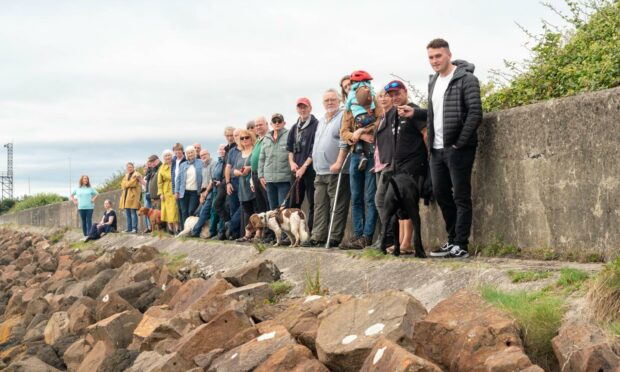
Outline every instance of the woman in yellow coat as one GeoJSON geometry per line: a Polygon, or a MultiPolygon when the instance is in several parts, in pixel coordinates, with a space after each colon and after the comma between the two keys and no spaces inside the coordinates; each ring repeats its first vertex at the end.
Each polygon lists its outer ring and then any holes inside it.
{"type": "Polygon", "coordinates": [[[124,209],[125,211],[127,223],[127,230],[124,232],[131,233],[137,233],[138,221],[137,211],[140,207],[141,193],[141,179],[142,177],[140,173],[135,171],[134,164],[129,162],[126,167],[126,173],[121,182],[121,187],[122,191],[118,209],[124,209]]]}
{"type": "Polygon", "coordinates": [[[173,192],[172,186],[171,169],[173,154],[169,149],[162,152],[162,157],[164,161],[160,167],[158,173],[158,195],[160,196],[161,204],[161,221],[167,223],[169,231],[176,233],[178,229],[179,215],[176,199],[173,192]]]}

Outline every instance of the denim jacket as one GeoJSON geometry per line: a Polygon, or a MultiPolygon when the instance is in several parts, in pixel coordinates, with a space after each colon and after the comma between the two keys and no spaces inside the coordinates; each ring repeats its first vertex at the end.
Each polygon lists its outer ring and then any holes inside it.
{"type": "Polygon", "coordinates": [[[179,176],[178,183],[175,184],[174,188],[175,188],[174,192],[179,194],[180,199],[184,196],[186,183],[186,176],[188,168],[192,165],[194,165],[196,174],[196,178],[197,190],[199,191],[202,184],[202,162],[200,159],[196,159],[192,162],[186,161],[180,164],[179,171],[179,176]]]}

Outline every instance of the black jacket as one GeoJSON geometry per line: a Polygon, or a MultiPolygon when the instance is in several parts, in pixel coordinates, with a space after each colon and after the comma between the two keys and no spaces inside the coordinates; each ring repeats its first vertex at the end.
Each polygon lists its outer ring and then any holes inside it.
{"type": "Polygon", "coordinates": [[[385,113],[385,115],[378,126],[375,136],[376,145],[379,149],[379,156],[381,163],[388,164],[398,163],[413,158],[419,158],[424,162],[426,158],[426,148],[424,144],[421,131],[426,127],[427,112],[411,102],[407,104],[414,108],[414,117],[407,119],[406,125],[400,125],[400,121],[398,116],[396,107],[393,107],[385,113]],[[394,138],[394,130],[397,124],[399,124],[398,141],[394,138]]]}
{"type": "MultiPolygon", "coordinates": [[[[454,145],[458,148],[477,145],[477,129],[482,121],[482,112],[479,83],[477,78],[473,75],[474,65],[462,60],[456,60],[451,63],[457,67],[444,95],[443,118],[443,136],[444,148],[454,145]]],[[[430,76],[428,100],[428,131],[429,149],[433,147],[434,136],[434,119],[432,101],[433,90],[439,73],[430,76]]]]}
{"type": "Polygon", "coordinates": [[[299,133],[300,119],[296,122],[288,132],[287,143],[287,151],[293,153],[293,158],[296,164],[300,167],[306,160],[306,159],[312,156],[316,130],[318,125],[318,121],[315,116],[311,114],[309,124],[299,133]],[[299,143],[296,150],[295,143],[299,134],[299,143]]]}

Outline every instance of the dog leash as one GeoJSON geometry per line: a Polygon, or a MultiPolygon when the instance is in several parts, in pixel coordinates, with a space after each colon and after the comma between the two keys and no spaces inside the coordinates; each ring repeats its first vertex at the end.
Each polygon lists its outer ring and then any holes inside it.
{"type": "Polygon", "coordinates": [[[298,183],[300,178],[296,178],[294,182],[286,195],[283,202],[281,203],[279,207],[281,208],[285,206],[286,202],[289,198],[293,190],[298,183]]]}

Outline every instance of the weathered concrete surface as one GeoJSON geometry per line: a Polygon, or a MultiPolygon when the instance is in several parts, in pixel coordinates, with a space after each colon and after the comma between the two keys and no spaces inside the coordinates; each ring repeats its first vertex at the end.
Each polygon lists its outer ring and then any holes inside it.
{"type": "MultiPolygon", "coordinates": [[[[479,134],[480,141],[472,179],[474,209],[472,239],[473,244],[488,244],[501,237],[505,243],[525,248],[549,247],[601,254],[608,258],[617,254],[620,244],[620,87],[546,102],[485,115],[479,134]]],[[[0,224],[11,223],[20,225],[77,227],[79,222],[75,208],[70,202],[0,216],[0,224]]],[[[423,240],[427,248],[442,244],[446,239],[443,222],[437,204],[423,209],[423,240]]],[[[118,206],[119,192],[110,192],[99,196],[94,218],[100,218],[103,200],[107,198],[118,206]]],[[[124,226],[124,213],[118,213],[120,227],[124,226]]]]}
{"type": "MultiPolygon", "coordinates": [[[[416,297],[429,311],[439,302],[460,289],[476,287],[487,282],[506,290],[537,290],[556,281],[561,267],[574,267],[593,273],[601,270],[602,264],[589,264],[511,259],[497,259],[481,258],[459,261],[444,259],[430,259],[392,258],[377,260],[354,257],[359,251],[343,251],[336,249],[294,248],[269,248],[260,254],[253,246],[192,239],[157,238],[147,235],[119,234],[108,234],[91,245],[111,250],[120,247],[140,247],[144,245],[152,246],[163,252],[174,254],[186,254],[188,260],[193,261],[206,273],[213,274],[239,267],[258,258],[272,261],[282,271],[282,279],[294,283],[291,296],[303,296],[305,271],[314,274],[316,269],[320,270],[321,284],[333,294],[345,293],[355,295],[378,292],[389,289],[402,289],[416,297]],[[549,271],[553,274],[548,279],[525,283],[513,284],[506,273],[510,270],[534,270],[549,271]]],[[[64,238],[68,241],[79,241],[82,231],[75,229],[66,233],[64,238]]],[[[45,229],[28,227],[21,229],[43,233],[45,229]]]]}

